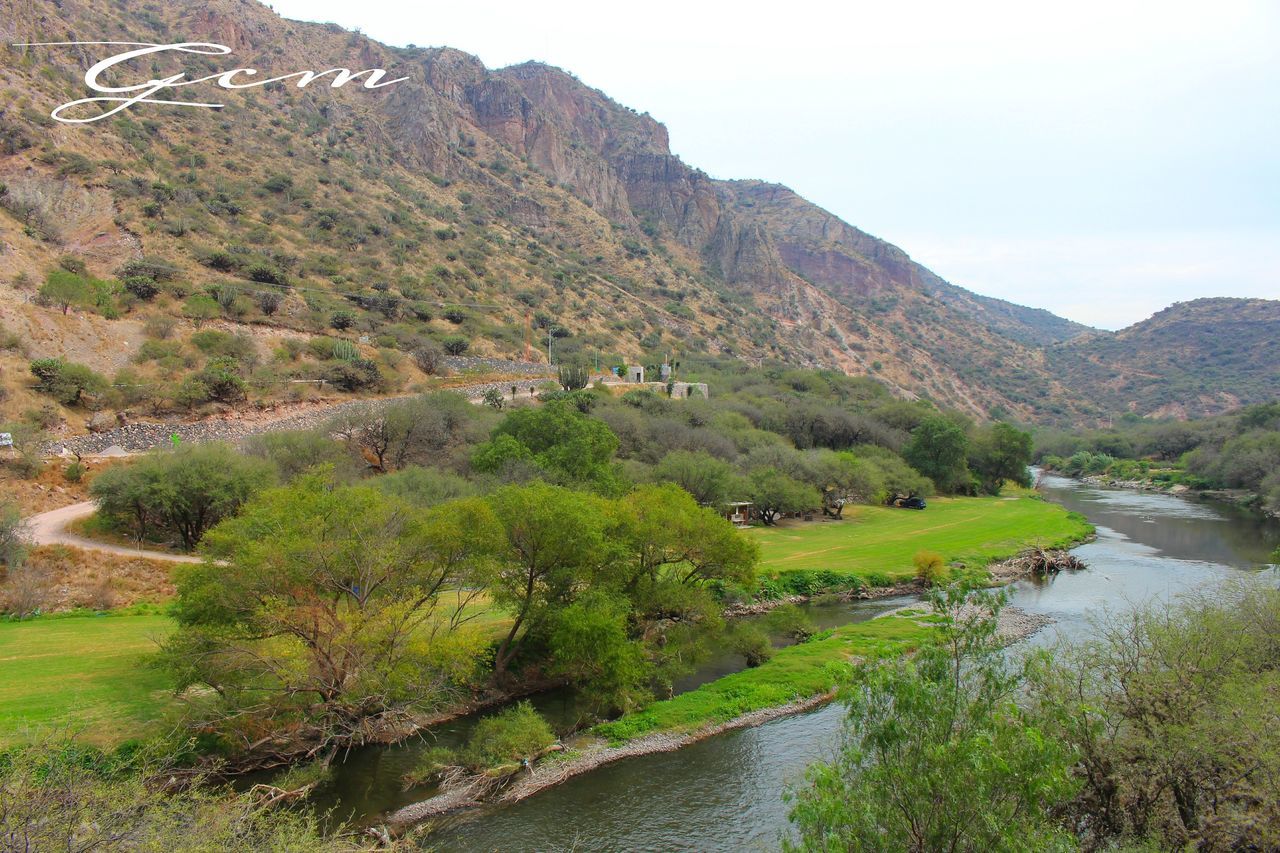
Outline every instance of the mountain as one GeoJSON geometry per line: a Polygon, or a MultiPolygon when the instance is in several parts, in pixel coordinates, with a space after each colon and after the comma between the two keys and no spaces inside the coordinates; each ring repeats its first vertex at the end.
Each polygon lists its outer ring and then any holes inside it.
{"type": "Polygon", "coordinates": [[[1090,390],[1108,411],[1130,411],[1157,417],[1194,417],[1225,411],[1245,404],[1275,399],[1280,393],[1280,300],[1212,298],[1178,303],[1137,324],[1113,334],[1088,334],[1050,348],[1048,364],[1071,387],[1090,390]]]}
{"type": "MultiPolygon", "coordinates": [[[[532,62],[491,71],[473,56],[448,48],[392,48],[333,25],[285,20],[252,0],[152,4],[129,0],[0,0],[0,37],[6,43],[51,41],[211,41],[232,47],[232,56],[156,56],[146,73],[203,76],[243,66],[259,69],[258,79],[310,69],[381,67],[406,81],[376,90],[282,85],[226,93],[206,83],[181,92],[226,103],[220,110],[138,104],[104,122],[67,126],[47,118],[53,106],[85,95],[84,70],[115,47],[11,47],[0,65],[0,209],[0,243],[8,275],[0,276],[1,316],[45,354],[71,356],[103,370],[130,369],[158,382],[176,368],[138,359],[148,316],[181,313],[191,293],[206,290],[218,298],[226,326],[247,329],[268,349],[290,338],[332,335],[335,314],[352,316],[344,335],[365,334],[387,371],[411,382],[415,368],[397,356],[426,339],[464,339],[474,355],[517,358],[550,342],[559,359],[600,355],[606,362],[694,351],[831,368],[874,376],[903,397],[925,397],[983,418],[996,415],[1043,421],[1089,421],[1128,404],[1162,411],[1168,402],[1111,390],[1094,357],[1128,339],[950,285],[894,246],[859,230],[776,183],[716,180],[671,154],[666,128],[554,67],[532,62]],[[163,270],[159,296],[104,312],[67,315],[24,302],[52,268],[82,264],[95,276],[163,270]]],[[[1211,386],[1171,385],[1188,413],[1260,393],[1252,373],[1216,355],[1222,366],[1211,386]]]]}

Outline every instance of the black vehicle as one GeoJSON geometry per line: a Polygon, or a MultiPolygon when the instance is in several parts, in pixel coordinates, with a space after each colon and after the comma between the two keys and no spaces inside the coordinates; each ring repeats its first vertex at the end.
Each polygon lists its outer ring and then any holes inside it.
{"type": "Polygon", "coordinates": [[[900,508],[905,508],[919,510],[924,510],[927,505],[924,497],[914,496],[907,496],[894,498],[893,505],[900,508]]]}

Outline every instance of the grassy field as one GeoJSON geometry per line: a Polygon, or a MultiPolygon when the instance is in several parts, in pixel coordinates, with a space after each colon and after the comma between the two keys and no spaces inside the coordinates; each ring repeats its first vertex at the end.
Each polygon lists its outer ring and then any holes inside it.
{"type": "Polygon", "coordinates": [[[886,617],[837,628],[828,636],[780,649],[765,664],[726,676],[670,699],[653,703],[643,710],[597,726],[594,732],[615,741],[623,741],[660,731],[678,733],[689,732],[708,724],[722,723],[744,714],[823,694],[836,686],[849,661],[896,653],[917,646],[931,630],[911,618],[886,617]]]}
{"type": "MultiPolygon", "coordinates": [[[[68,725],[92,742],[111,743],[144,733],[149,722],[161,718],[171,702],[163,674],[146,666],[146,659],[173,624],[158,613],[141,615],[44,617],[27,622],[0,622],[0,744],[22,738],[31,726],[68,725]]],[[[1015,553],[1031,544],[1054,545],[1077,539],[1088,531],[1087,523],[1052,504],[1019,495],[1013,498],[933,499],[925,512],[875,507],[849,507],[844,522],[795,523],[750,532],[761,542],[764,572],[771,573],[793,569],[826,569],[867,578],[875,572],[893,578],[913,575],[912,556],[922,548],[977,565],[1015,553]]],[[[853,642],[872,652],[878,631],[892,631],[884,621],[837,631],[838,639],[783,650],[767,666],[721,680],[645,711],[643,727],[677,727],[700,720],[726,719],[743,712],[822,692],[832,676],[827,665],[841,656],[823,644],[853,642]]],[[[507,619],[478,601],[469,608],[475,627],[498,633],[507,619]]]]}
{"type": "MultiPolygon", "coordinates": [[[[137,615],[76,615],[44,617],[22,622],[0,622],[0,746],[25,739],[32,730],[54,726],[77,733],[87,742],[108,746],[145,733],[150,723],[160,720],[174,703],[165,674],[146,665],[174,624],[170,618],[157,612],[137,615]]],[[[509,623],[509,618],[482,600],[469,604],[464,612],[470,626],[498,636],[509,623]]]]}
{"type": "Polygon", "coordinates": [[[1050,503],[1020,494],[1012,496],[988,498],[931,498],[925,511],[869,506],[847,507],[843,521],[811,522],[788,521],[779,526],[751,530],[761,545],[763,571],[770,574],[790,570],[825,570],[864,577],[878,573],[896,579],[911,577],[914,573],[912,558],[918,551],[929,550],[942,554],[947,561],[959,561],[978,566],[1011,556],[1030,546],[1055,547],[1079,540],[1092,530],[1083,517],[1050,503]]]}
{"type": "Polygon", "coordinates": [[[172,622],[161,614],[110,616],[72,616],[0,623],[0,744],[22,739],[31,729],[52,726],[80,733],[86,741],[109,744],[143,732],[149,722],[159,718],[169,701],[165,675],[144,665],[147,657],[156,650],[156,641],[171,630],[172,622]]]}

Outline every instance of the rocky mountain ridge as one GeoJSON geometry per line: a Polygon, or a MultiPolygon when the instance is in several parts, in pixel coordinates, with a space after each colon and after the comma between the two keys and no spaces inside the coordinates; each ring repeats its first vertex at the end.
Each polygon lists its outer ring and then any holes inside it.
{"type": "MultiPolygon", "coordinates": [[[[0,114],[0,181],[6,185],[0,240],[10,272],[38,281],[67,254],[83,258],[92,272],[109,276],[131,259],[162,257],[195,287],[235,287],[251,297],[253,268],[277,266],[291,289],[280,310],[266,317],[248,309],[229,321],[326,334],[325,317],[352,301],[366,332],[439,337],[461,329],[479,354],[522,355],[532,338],[554,340],[563,358],[590,353],[636,358],[695,351],[824,367],[876,376],[902,396],[930,398],[980,418],[1004,416],[1043,421],[1091,421],[1117,410],[1202,414],[1265,392],[1266,365],[1250,360],[1225,366],[1202,388],[1185,371],[1161,399],[1097,370],[1118,346],[1152,370],[1169,369],[1169,360],[1136,351],[1164,345],[1158,335],[1098,332],[1041,311],[972,293],[942,280],[897,247],[868,235],[782,186],[755,180],[718,181],[671,154],[666,127],[553,67],[531,62],[494,70],[451,48],[394,48],[333,25],[285,20],[252,0],[183,1],[165,7],[131,0],[3,0],[0,33],[5,42],[115,39],[137,41],[209,40],[233,47],[232,57],[183,57],[191,76],[244,65],[264,76],[330,67],[383,68],[410,79],[382,90],[276,87],[220,94],[227,105],[221,112],[139,105],[114,121],[68,127],[44,119],[52,106],[83,94],[83,70],[102,56],[92,48],[11,48],[0,68],[0,87],[15,96],[0,114]],[[459,328],[424,304],[469,306],[459,328]]],[[[1238,307],[1224,302],[1213,309],[1230,316],[1238,307]]]]}

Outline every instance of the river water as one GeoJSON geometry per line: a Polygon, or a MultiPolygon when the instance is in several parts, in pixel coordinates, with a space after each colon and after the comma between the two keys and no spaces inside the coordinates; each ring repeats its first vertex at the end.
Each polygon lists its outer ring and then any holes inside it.
{"type": "MultiPolygon", "coordinates": [[[[479,851],[544,850],[662,850],[735,851],[776,849],[788,826],[784,790],[802,781],[807,765],[830,757],[837,745],[843,712],[837,704],[813,712],[718,736],[678,751],[625,760],[578,777],[513,806],[452,816],[423,843],[426,849],[479,851]]],[[[1012,590],[1013,605],[1050,616],[1057,622],[1028,642],[1039,643],[1089,632],[1091,619],[1111,609],[1191,589],[1264,568],[1269,555],[1280,543],[1280,527],[1225,505],[1160,494],[1098,488],[1048,475],[1039,484],[1046,498],[1085,515],[1099,529],[1097,539],[1074,550],[1090,569],[1061,575],[1045,583],[1019,582],[1012,590]]],[[[883,608],[852,603],[849,614],[824,614],[824,621],[854,621],[883,608]]],[[[391,768],[368,768],[354,778],[369,780],[398,774],[391,768]]],[[[394,762],[395,753],[383,750],[373,760],[394,762]]]]}

